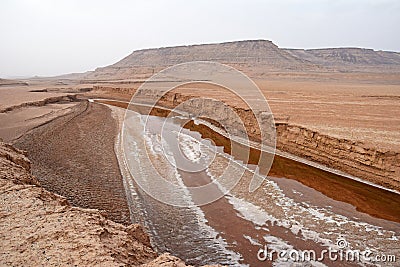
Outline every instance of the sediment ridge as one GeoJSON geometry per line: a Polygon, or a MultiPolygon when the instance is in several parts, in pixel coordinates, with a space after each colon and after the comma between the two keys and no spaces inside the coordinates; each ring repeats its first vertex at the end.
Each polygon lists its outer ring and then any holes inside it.
{"type": "Polygon", "coordinates": [[[72,95],[67,95],[51,97],[42,100],[29,102],[25,102],[18,105],[11,106],[0,109],[0,113],[3,113],[15,110],[21,108],[32,106],[44,106],[50,104],[58,103],[63,102],[68,102],[77,101],[77,95],[75,94],[70,94],[72,95]]]}

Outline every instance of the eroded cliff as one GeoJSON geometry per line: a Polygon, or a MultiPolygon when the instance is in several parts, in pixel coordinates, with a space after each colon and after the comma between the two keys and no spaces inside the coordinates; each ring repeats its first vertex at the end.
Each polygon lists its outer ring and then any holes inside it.
{"type": "MultiPolygon", "coordinates": [[[[288,122],[283,119],[275,117],[276,135],[276,147],[278,149],[344,172],[376,184],[399,191],[400,187],[400,153],[395,150],[385,150],[360,141],[334,137],[321,132],[288,122]]],[[[260,130],[257,125],[253,111],[245,107],[239,105],[235,106],[229,105],[224,109],[219,102],[208,101],[206,105],[202,105],[202,109],[207,109],[209,114],[213,114],[214,121],[222,121],[226,127],[230,120],[227,116],[228,109],[231,108],[237,113],[242,120],[250,138],[255,141],[260,141],[260,130]]],[[[158,103],[159,105],[171,108],[175,107],[187,101],[186,105],[193,104],[193,108],[198,108],[198,104],[190,101],[193,96],[188,93],[184,93],[171,91],[164,95],[158,103]]],[[[125,100],[129,100],[135,91],[134,89],[129,89],[125,87],[120,89],[114,86],[106,86],[94,86],[93,94],[99,94],[99,96],[116,95],[121,99],[125,94],[125,100]]],[[[236,125],[230,125],[234,128],[236,125]]]]}

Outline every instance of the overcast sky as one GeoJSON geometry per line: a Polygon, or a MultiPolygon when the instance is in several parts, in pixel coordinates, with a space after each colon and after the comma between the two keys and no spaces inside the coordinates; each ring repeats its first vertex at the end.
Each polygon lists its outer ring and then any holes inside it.
{"type": "Polygon", "coordinates": [[[274,1],[252,0],[237,1],[233,0],[141,0],[110,0],[0,0],[0,77],[41,75],[45,76],[92,70],[97,67],[111,64],[130,54],[133,50],[157,47],[218,42],[251,39],[266,39],[271,40],[280,47],[299,48],[343,47],[353,46],[371,48],[382,50],[400,51],[400,1],[396,0],[278,0],[274,1]]]}

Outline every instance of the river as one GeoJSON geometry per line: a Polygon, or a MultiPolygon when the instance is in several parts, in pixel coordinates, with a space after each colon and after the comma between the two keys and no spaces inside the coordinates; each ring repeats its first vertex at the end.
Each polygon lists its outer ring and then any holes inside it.
{"type": "Polygon", "coordinates": [[[342,266],[357,265],[352,261],[327,256],[318,258],[326,250],[350,250],[363,252],[367,251],[371,259],[370,263],[379,264],[373,256],[392,255],[400,256],[399,194],[388,191],[282,157],[276,157],[272,169],[260,188],[250,194],[248,190],[255,168],[251,161],[244,162],[238,157],[232,157],[220,136],[206,127],[193,122],[183,126],[179,117],[168,119],[158,116],[145,116],[130,110],[123,138],[119,137],[116,145],[133,222],[143,223],[149,231],[153,245],[160,252],[169,252],[193,265],[220,264],[235,266],[286,266],[298,261],[309,266],[342,266]],[[295,252],[292,256],[272,254],[272,260],[260,257],[265,249],[276,252],[289,251],[295,252]],[[313,250],[317,257],[297,261],[293,255],[313,250]],[[231,183],[230,178],[238,173],[242,173],[240,181],[224,195],[231,183]],[[166,202],[175,203],[175,207],[152,198],[147,192],[154,194],[166,202]],[[187,171],[188,164],[199,165],[199,171],[187,171]],[[208,198],[216,196],[217,200],[201,206],[208,198]],[[199,191],[195,189],[208,184],[207,190],[199,191]]]}

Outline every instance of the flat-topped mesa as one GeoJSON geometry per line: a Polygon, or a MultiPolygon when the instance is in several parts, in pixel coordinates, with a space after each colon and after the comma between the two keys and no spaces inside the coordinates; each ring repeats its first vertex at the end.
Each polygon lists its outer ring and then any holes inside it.
{"type": "Polygon", "coordinates": [[[166,66],[193,61],[215,61],[223,63],[259,63],[270,64],[282,60],[290,61],[293,63],[302,63],[302,61],[280,49],[270,41],[264,40],[255,40],[251,41],[245,41],[231,42],[216,44],[193,45],[185,46],[167,47],[152,49],[147,49],[135,51],[130,55],[110,66],[112,67],[133,67],[138,66],[143,67],[166,66]]]}
{"type": "Polygon", "coordinates": [[[182,63],[196,61],[213,61],[229,65],[247,73],[254,72],[259,73],[258,68],[277,71],[282,70],[318,69],[319,67],[312,63],[297,57],[279,47],[270,41],[266,40],[250,40],[248,41],[239,41],[222,43],[167,47],[139,50],[135,51],[115,64],[101,68],[97,68],[94,72],[87,75],[86,79],[130,79],[143,77],[147,77],[166,67],[182,63]]]}

